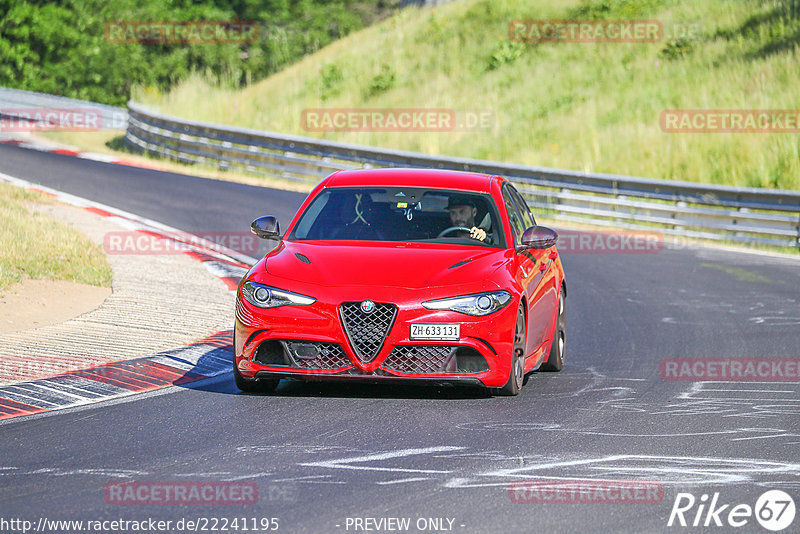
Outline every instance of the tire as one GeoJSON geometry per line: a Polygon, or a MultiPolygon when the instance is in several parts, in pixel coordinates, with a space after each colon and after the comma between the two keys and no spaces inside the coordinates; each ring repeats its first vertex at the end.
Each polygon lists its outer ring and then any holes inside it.
{"type": "MultiPolygon", "coordinates": [[[[240,373],[236,364],[236,356],[234,351],[233,359],[233,371],[235,383],[238,389],[247,393],[269,393],[274,392],[277,387],[280,380],[276,378],[272,379],[263,379],[253,380],[243,377],[240,373]]],[[[234,343],[234,350],[235,352],[235,341],[234,343]]]]}
{"type": "Polygon", "coordinates": [[[520,393],[524,380],[524,350],[526,343],[526,326],[524,304],[520,302],[517,318],[512,349],[510,375],[508,381],[505,386],[497,390],[497,394],[503,396],[515,396],[520,393]]]}
{"type": "Polygon", "coordinates": [[[565,357],[565,342],[566,338],[565,315],[565,300],[563,287],[559,295],[559,306],[557,319],[550,351],[547,361],[540,366],[541,371],[552,372],[557,372],[563,369],[565,357]]]}

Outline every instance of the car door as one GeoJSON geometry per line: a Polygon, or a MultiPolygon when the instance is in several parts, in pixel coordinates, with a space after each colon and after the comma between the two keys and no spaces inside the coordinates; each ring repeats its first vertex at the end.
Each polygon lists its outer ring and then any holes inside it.
{"type": "MultiPolygon", "coordinates": [[[[547,341],[551,333],[557,298],[555,271],[552,267],[556,247],[545,249],[524,249],[519,246],[517,250],[517,262],[520,269],[528,303],[527,353],[530,354],[547,341]]],[[[511,184],[507,184],[504,194],[507,209],[513,206],[516,222],[511,224],[515,232],[515,245],[521,245],[521,236],[525,229],[536,224],[528,206],[523,197],[511,184]]]]}
{"type": "Polygon", "coordinates": [[[536,333],[532,329],[532,304],[537,281],[541,276],[538,269],[536,256],[529,250],[521,247],[521,239],[525,229],[523,217],[518,205],[513,198],[512,187],[506,183],[502,190],[503,198],[512,231],[513,244],[516,250],[515,261],[515,276],[523,289],[527,305],[526,312],[528,319],[526,338],[526,356],[532,353],[538,345],[535,341],[536,333]]]}

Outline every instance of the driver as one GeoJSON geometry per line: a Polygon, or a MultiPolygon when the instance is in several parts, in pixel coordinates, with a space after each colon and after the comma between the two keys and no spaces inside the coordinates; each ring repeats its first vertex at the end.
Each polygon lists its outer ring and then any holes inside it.
{"type": "Polygon", "coordinates": [[[484,229],[477,226],[475,222],[475,218],[477,214],[477,209],[474,201],[469,196],[457,195],[449,196],[447,207],[452,225],[458,227],[470,228],[469,232],[464,230],[450,234],[459,237],[469,237],[483,242],[487,238],[487,233],[484,229]]]}

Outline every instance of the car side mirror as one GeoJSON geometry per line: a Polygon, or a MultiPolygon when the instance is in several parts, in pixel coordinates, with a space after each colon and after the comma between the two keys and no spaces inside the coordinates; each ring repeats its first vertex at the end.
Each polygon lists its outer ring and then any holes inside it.
{"type": "Polygon", "coordinates": [[[558,239],[558,234],[552,229],[542,226],[533,226],[526,229],[522,236],[521,243],[524,248],[545,249],[554,246],[558,239]]]}
{"type": "Polygon", "coordinates": [[[251,224],[251,232],[260,238],[265,239],[280,239],[280,229],[278,220],[273,216],[263,216],[254,220],[251,224]]]}

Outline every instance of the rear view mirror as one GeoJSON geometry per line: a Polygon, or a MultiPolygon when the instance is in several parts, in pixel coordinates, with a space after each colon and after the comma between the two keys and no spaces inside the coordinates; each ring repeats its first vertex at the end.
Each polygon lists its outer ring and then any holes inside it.
{"type": "Polygon", "coordinates": [[[542,226],[532,226],[525,230],[521,240],[523,248],[544,249],[554,246],[558,239],[558,234],[552,229],[542,226]]]}
{"type": "Polygon", "coordinates": [[[273,216],[263,216],[254,220],[251,224],[251,232],[260,238],[265,239],[280,239],[280,229],[278,220],[273,216]]]}

